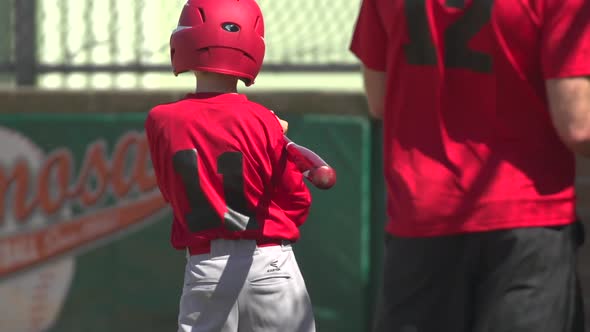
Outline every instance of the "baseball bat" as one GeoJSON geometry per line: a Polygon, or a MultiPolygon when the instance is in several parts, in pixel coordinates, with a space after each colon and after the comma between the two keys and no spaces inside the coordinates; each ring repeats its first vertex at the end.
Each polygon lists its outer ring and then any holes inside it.
{"type": "Polygon", "coordinates": [[[284,136],[285,141],[287,142],[286,149],[288,158],[294,163],[302,174],[316,187],[320,189],[330,189],[336,182],[336,171],[318,155],[310,149],[299,145],[290,140],[288,137],[284,136]]]}

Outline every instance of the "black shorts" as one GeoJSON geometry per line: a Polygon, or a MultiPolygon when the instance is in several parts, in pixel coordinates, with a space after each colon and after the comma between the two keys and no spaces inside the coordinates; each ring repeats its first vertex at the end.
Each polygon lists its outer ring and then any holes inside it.
{"type": "Polygon", "coordinates": [[[562,227],[527,228],[429,238],[409,238],[389,237],[386,243],[382,294],[376,313],[375,332],[584,332],[584,326],[582,298],[576,271],[576,250],[583,240],[583,233],[581,222],[562,227]]]}

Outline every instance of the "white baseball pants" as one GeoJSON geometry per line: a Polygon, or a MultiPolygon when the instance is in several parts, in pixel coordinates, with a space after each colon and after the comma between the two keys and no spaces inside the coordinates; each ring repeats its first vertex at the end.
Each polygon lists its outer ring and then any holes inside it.
{"type": "Polygon", "coordinates": [[[257,247],[255,241],[243,240],[216,240],[211,242],[211,252],[207,254],[187,256],[187,261],[178,320],[180,332],[315,332],[315,325],[311,303],[303,278],[290,245],[257,247]]]}

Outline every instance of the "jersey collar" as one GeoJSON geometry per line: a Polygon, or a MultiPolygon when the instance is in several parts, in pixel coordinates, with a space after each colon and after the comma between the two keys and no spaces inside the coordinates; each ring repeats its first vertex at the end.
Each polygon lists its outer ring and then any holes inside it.
{"type": "Polygon", "coordinates": [[[190,99],[197,100],[201,102],[216,103],[241,102],[247,101],[247,97],[245,95],[237,93],[223,93],[205,92],[200,93],[190,93],[186,95],[185,99],[190,99]]]}

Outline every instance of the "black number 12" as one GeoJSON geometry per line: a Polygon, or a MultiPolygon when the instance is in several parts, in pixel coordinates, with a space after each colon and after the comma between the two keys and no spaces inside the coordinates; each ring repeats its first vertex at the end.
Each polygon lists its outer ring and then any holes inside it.
{"type": "MultiPolygon", "coordinates": [[[[460,18],[448,27],[444,35],[445,48],[444,63],[446,68],[461,68],[483,73],[491,73],[493,68],[491,55],[469,49],[468,43],[490,20],[494,0],[473,0],[473,3],[460,18]]],[[[405,52],[409,63],[416,65],[436,65],[438,60],[436,50],[433,43],[429,26],[426,9],[426,0],[405,0],[405,9],[410,39],[410,43],[405,46],[405,52]]],[[[462,8],[465,0],[446,0],[446,5],[450,7],[462,8]]]]}
{"type": "Polygon", "coordinates": [[[191,209],[184,217],[191,232],[197,232],[217,228],[222,226],[231,231],[239,231],[258,228],[258,224],[248,206],[244,191],[243,170],[243,155],[239,152],[224,152],[217,159],[217,172],[223,176],[223,186],[226,205],[226,211],[223,216],[224,224],[205,194],[200,183],[198,164],[198,154],[196,149],[177,151],[173,157],[174,170],[181,178],[191,209]]]}

